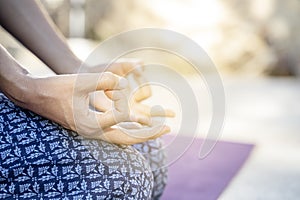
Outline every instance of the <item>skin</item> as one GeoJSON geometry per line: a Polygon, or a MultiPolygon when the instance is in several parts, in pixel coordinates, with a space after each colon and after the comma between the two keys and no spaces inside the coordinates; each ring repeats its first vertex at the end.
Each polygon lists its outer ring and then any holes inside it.
{"type": "Polygon", "coordinates": [[[144,79],[140,70],[141,62],[135,61],[125,61],[113,64],[106,69],[105,65],[101,65],[85,68],[78,75],[79,68],[83,63],[73,53],[68,46],[65,39],[57,29],[44,10],[37,1],[31,0],[22,1],[16,0],[0,0],[0,24],[4,28],[55,72],[59,75],[41,78],[35,77],[30,74],[7,52],[3,46],[0,46],[0,90],[17,105],[30,110],[38,114],[56,122],[68,129],[75,131],[84,136],[90,138],[101,139],[112,143],[128,145],[148,141],[146,140],[154,139],[170,131],[169,127],[165,125],[157,123],[152,123],[151,117],[155,116],[168,117],[175,116],[171,110],[151,112],[151,109],[140,102],[151,95],[151,91],[149,87],[144,87],[136,92],[132,106],[128,107],[128,102],[126,96],[129,90],[127,79],[121,77],[132,73],[138,83],[142,83],[144,79]],[[127,127],[122,128],[115,126],[121,122],[131,122],[127,127]],[[137,122],[148,125],[147,127],[138,126],[132,122],[137,122]],[[129,129],[134,134],[127,134],[129,129]],[[90,110],[90,106],[94,108],[90,110]]]}

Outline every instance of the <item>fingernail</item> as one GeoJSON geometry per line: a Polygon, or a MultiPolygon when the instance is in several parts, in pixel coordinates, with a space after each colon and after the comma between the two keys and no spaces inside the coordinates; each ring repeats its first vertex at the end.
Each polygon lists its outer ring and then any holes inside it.
{"type": "Polygon", "coordinates": [[[163,130],[163,134],[165,134],[171,131],[170,128],[171,127],[165,126],[164,126],[163,130]]]}
{"type": "Polygon", "coordinates": [[[122,77],[119,79],[119,86],[122,88],[126,88],[128,86],[128,82],[127,79],[126,79],[122,77]]]}
{"type": "Polygon", "coordinates": [[[140,76],[142,75],[142,67],[139,63],[135,65],[135,70],[137,71],[137,75],[140,76]]]}
{"type": "Polygon", "coordinates": [[[169,117],[176,117],[176,113],[172,111],[169,111],[169,117]]]}

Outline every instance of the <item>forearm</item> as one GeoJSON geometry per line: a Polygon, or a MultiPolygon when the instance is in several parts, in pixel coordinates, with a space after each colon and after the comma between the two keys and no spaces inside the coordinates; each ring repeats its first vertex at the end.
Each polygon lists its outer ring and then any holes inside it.
{"type": "Polygon", "coordinates": [[[32,77],[28,76],[28,72],[17,63],[15,59],[11,57],[7,51],[0,44],[0,91],[2,92],[18,105],[23,104],[26,100],[26,94],[28,94],[31,82],[31,78],[32,77]]]}
{"type": "Polygon", "coordinates": [[[41,5],[34,0],[0,0],[0,24],[38,57],[48,66],[54,71],[59,74],[68,73],[76,73],[81,64],[81,62],[73,53],[68,46],[63,35],[59,32],[41,5]]]}

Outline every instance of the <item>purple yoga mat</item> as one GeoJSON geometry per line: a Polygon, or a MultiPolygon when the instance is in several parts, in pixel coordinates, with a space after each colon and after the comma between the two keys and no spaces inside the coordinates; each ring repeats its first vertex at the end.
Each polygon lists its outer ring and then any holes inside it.
{"type": "MultiPolygon", "coordinates": [[[[169,166],[168,182],[161,200],[214,200],[218,198],[222,192],[239,170],[248,157],[253,147],[251,144],[244,144],[229,142],[219,141],[213,150],[204,160],[198,160],[199,150],[203,141],[202,139],[196,139],[185,153],[175,162],[169,166]]],[[[169,141],[170,137],[165,139],[169,141]]]]}

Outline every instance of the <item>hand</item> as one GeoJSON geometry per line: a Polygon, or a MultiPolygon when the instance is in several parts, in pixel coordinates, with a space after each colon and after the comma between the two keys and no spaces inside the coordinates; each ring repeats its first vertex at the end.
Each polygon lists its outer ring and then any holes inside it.
{"type": "Polygon", "coordinates": [[[81,135],[90,138],[99,138],[103,131],[103,130],[120,122],[129,120],[128,113],[122,109],[125,107],[121,104],[124,102],[112,95],[111,100],[115,106],[109,111],[102,113],[89,109],[89,93],[96,91],[111,91],[111,93],[120,91],[127,86],[127,80],[108,72],[107,73],[95,74],[64,75],[42,78],[32,78],[29,93],[25,94],[26,98],[26,102],[19,102],[20,105],[34,112],[58,123],[66,128],[77,132],[81,135]]]}
{"type": "MultiPolygon", "coordinates": [[[[124,110],[128,110],[131,121],[138,122],[145,125],[151,125],[152,117],[173,117],[176,115],[175,114],[172,110],[168,109],[163,109],[160,107],[151,107],[135,100],[135,98],[128,98],[128,94],[123,94],[125,93],[123,92],[128,93],[128,90],[122,90],[122,92],[118,92],[120,100],[121,101],[123,101],[123,105],[129,108],[125,109],[123,108],[124,110]],[[122,97],[121,95],[120,93],[122,93],[122,97]]],[[[117,93],[116,92],[108,91],[104,92],[102,91],[98,91],[90,94],[90,103],[93,108],[98,111],[102,112],[106,112],[109,110],[113,109],[114,104],[113,103],[112,99],[113,93],[117,93]]]]}
{"type": "MultiPolygon", "coordinates": [[[[159,107],[152,107],[139,103],[143,100],[151,96],[151,89],[149,85],[144,84],[143,86],[139,87],[136,91],[132,92],[132,87],[128,86],[124,93],[128,93],[122,96],[124,100],[128,101],[131,120],[137,122],[148,125],[151,123],[151,117],[174,117],[175,115],[173,111],[168,109],[162,109],[159,107]],[[131,98],[128,96],[132,94],[131,98]]],[[[146,81],[142,74],[143,70],[143,64],[141,61],[134,59],[122,59],[115,62],[108,66],[102,65],[90,68],[86,68],[90,71],[95,72],[100,70],[105,71],[109,71],[124,77],[132,73],[136,82],[140,85],[147,82],[146,81]]],[[[91,95],[91,106],[95,108],[96,110],[104,112],[111,109],[112,103],[107,97],[108,93],[105,94],[101,91],[91,95]]]]}
{"type": "MultiPolygon", "coordinates": [[[[145,83],[146,83],[146,80],[142,73],[144,69],[143,67],[143,63],[140,61],[136,59],[119,59],[118,61],[111,64],[110,65],[102,64],[96,66],[90,67],[85,67],[81,68],[80,72],[94,73],[105,72],[111,72],[120,76],[125,77],[131,74],[133,75],[134,79],[137,83],[140,86],[145,83]]],[[[135,100],[139,102],[148,98],[151,96],[151,89],[149,85],[143,85],[143,87],[140,87],[135,93],[135,100]]]]}
{"type": "MultiPolygon", "coordinates": [[[[149,120],[148,114],[137,114],[132,112],[132,109],[130,109],[129,116],[130,120],[136,122],[122,122],[108,128],[104,130],[103,134],[99,135],[98,139],[100,139],[111,143],[123,145],[130,145],[143,142],[160,137],[162,135],[170,131],[170,129],[168,126],[158,123],[151,123],[150,118],[149,120]],[[150,125],[146,127],[139,124],[140,123],[150,125]]],[[[123,111],[128,111],[128,103],[126,96],[123,96],[122,92],[108,91],[97,91],[90,94],[90,101],[91,105],[94,105],[96,110],[104,113],[110,110],[114,109],[113,99],[120,99],[123,103],[123,111]]]]}

